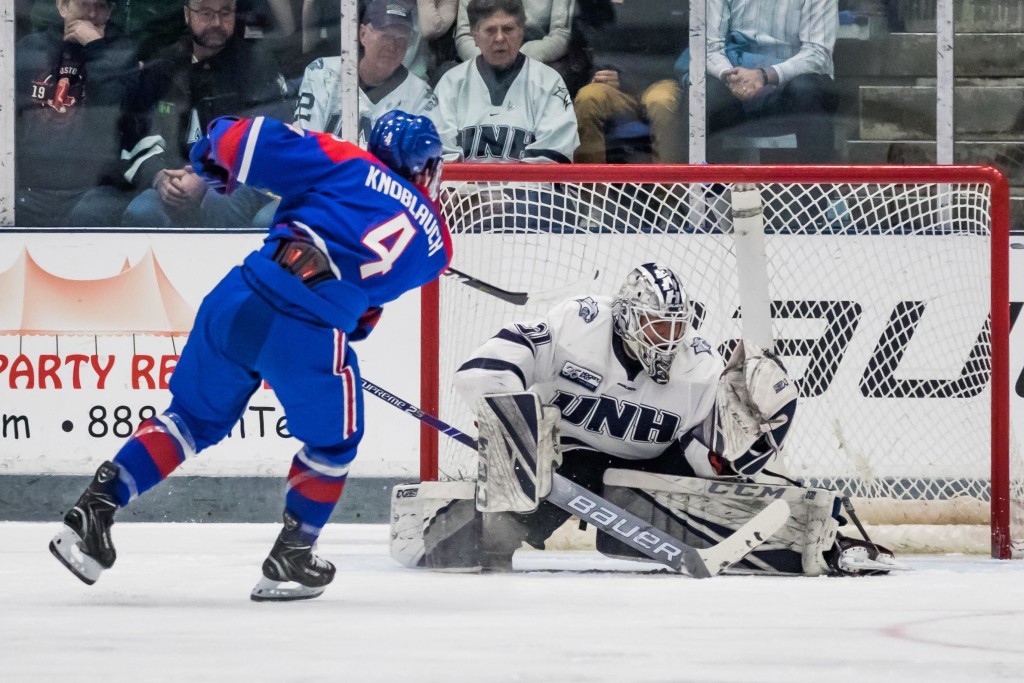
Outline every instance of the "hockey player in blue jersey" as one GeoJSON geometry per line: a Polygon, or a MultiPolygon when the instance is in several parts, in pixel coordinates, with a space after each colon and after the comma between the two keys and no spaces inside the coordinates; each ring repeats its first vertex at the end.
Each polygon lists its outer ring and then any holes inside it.
{"type": "Polygon", "coordinates": [[[304,444],[293,458],[285,496],[284,527],[262,567],[263,577],[250,594],[253,600],[291,600],[318,596],[333,579],[335,566],[316,555],[314,544],[338,501],[363,432],[363,409],[357,356],[348,343],[366,338],[379,318],[384,304],[439,277],[451,259],[451,242],[436,202],[442,168],[440,139],[430,120],[396,111],[381,116],[371,133],[367,151],[329,135],[307,132],[268,118],[215,120],[190,153],[194,169],[219,190],[229,192],[242,183],[281,196],[280,206],[264,245],[226,275],[201,303],[192,331],[170,381],[171,403],[163,413],[143,422],[110,463],[103,463],[50,544],[51,552],[80,579],[90,585],[116,560],[110,534],[115,511],[163,480],[187,458],[222,440],[235,424],[263,379],[271,384],[286,413],[289,432],[304,444]]]}

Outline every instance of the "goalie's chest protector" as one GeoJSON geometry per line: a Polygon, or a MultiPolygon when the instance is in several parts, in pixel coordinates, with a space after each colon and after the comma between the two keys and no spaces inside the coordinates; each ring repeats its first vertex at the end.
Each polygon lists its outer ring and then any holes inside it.
{"type": "Polygon", "coordinates": [[[554,404],[563,414],[560,424],[563,446],[582,445],[625,459],[648,459],[660,455],[670,443],[701,422],[713,406],[719,377],[724,365],[721,357],[707,341],[689,331],[673,363],[668,384],[657,384],[645,371],[633,372],[613,340],[612,299],[607,297],[587,297],[569,302],[549,315],[552,341],[550,354],[538,354],[538,363],[550,362],[549,368],[538,368],[536,376],[549,378],[533,387],[544,403],[554,404]]]}

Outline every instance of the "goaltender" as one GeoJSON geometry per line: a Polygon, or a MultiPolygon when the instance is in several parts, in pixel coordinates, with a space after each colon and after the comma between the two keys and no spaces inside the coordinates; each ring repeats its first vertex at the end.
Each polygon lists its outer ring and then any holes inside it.
{"type": "MultiPolygon", "coordinates": [[[[746,341],[735,346],[728,363],[691,325],[691,303],[677,275],[666,266],[648,262],[633,269],[615,298],[593,295],[564,301],[543,319],[507,325],[485,343],[461,366],[455,377],[456,390],[477,413],[481,466],[480,482],[422,483],[415,492],[395,492],[393,556],[406,565],[463,571],[511,569],[513,552],[525,542],[538,550],[571,513],[543,499],[531,512],[494,511],[480,492],[496,488],[496,470],[488,483],[487,468],[503,460],[508,481],[524,480],[523,465],[555,461],[555,472],[695,548],[714,547],[779,497],[789,502],[790,518],[767,540],[730,569],[734,572],[800,575],[881,573],[901,567],[886,548],[838,534],[842,497],[838,492],[806,487],[771,471],[797,411],[797,388],[777,356],[746,341]],[[494,401],[501,394],[513,400],[494,401]]],[[[606,555],[643,559],[636,549],[598,530],[597,549],[606,555]]]]}

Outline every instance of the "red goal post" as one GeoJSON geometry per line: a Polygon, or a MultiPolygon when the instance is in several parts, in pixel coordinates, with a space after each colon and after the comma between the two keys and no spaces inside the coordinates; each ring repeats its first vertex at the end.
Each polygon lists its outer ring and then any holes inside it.
{"type": "MultiPolygon", "coordinates": [[[[871,522],[919,531],[926,526],[943,541],[958,537],[960,526],[983,526],[994,557],[1007,558],[1024,553],[1024,469],[1009,419],[1009,192],[1006,178],[989,166],[667,166],[452,164],[445,169],[442,209],[454,237],[453,267],[499,288],[529,293],[527,305],[515,306],[447,278],[422,290],[421,404],[424,410],[472,434],[472,417],[451,390],[451,375],[470,352],[507,322],[536,319],[558,301],[578,295],[614,293],[628,269],[646,260],[662,260],[677,270],[694,300],[698,329],[727,353],[729,340],[744,337],[775,344],[801,388],[801,406],[785,451],[790,475],[847,490],[871,522]]],[[[421,427],[421,479],[460,478],[473,473],[473,455],[459,444],[439,443],[436,431],[421,427]]],[[[934,548],[961,549],[964,543],[954,541],[934,548]]]]}

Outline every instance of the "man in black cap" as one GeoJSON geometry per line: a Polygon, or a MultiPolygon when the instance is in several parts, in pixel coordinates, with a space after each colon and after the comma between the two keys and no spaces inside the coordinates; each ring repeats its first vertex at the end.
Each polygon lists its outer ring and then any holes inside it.
{"type": "MultiPolygon", "coordinates": [[[[360,54],[358,66],[359,86],[359,144],[365,147],[367,137],[375,121],[387,111],[398,109],[417,115],[431,116],[436,105],[436,98],[428,84],[413,74],[402,64],[413,30],[414,6],[410,0],[373,0],[365,10],[359,29],[360,54]]],[[[315,59],[307,68],[301,85],[295,119],[297,124],[304,129],[338,134],[340,130],[342,99],[339,94],[341,63],[340,56],[315,59]]]]}

